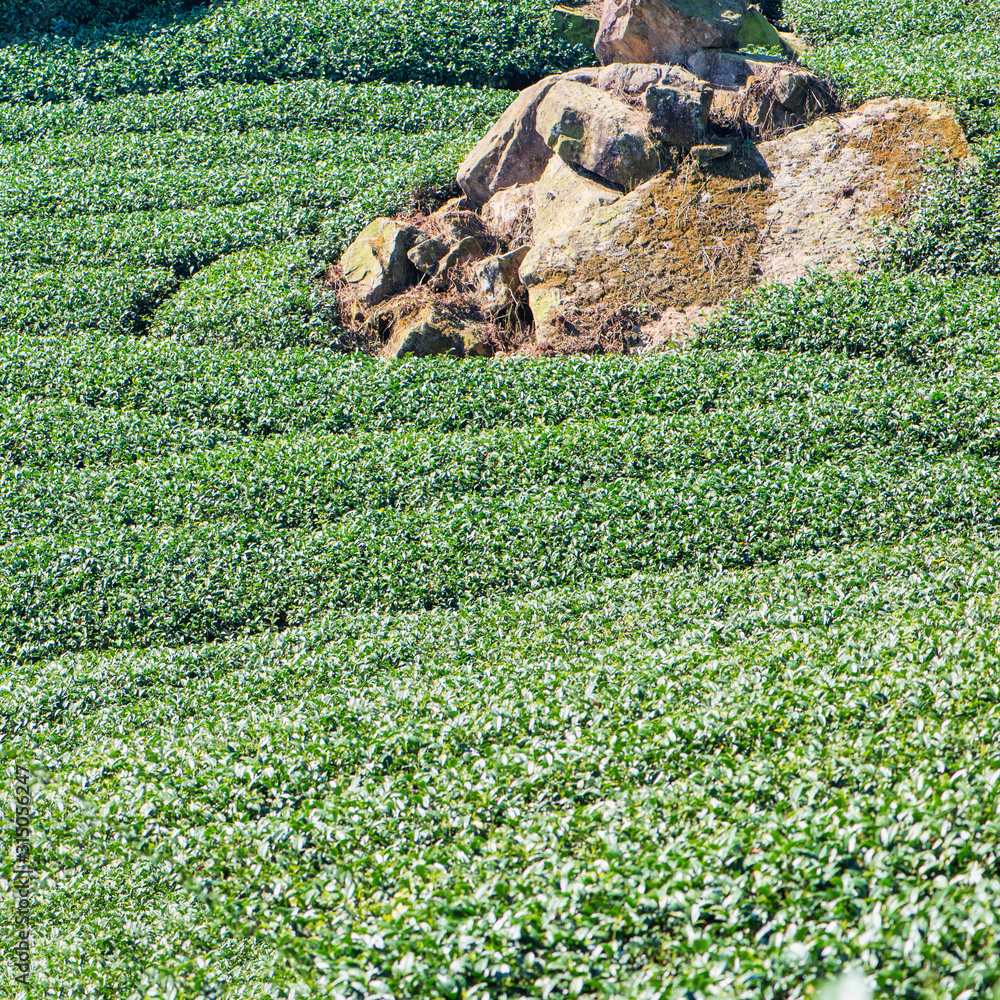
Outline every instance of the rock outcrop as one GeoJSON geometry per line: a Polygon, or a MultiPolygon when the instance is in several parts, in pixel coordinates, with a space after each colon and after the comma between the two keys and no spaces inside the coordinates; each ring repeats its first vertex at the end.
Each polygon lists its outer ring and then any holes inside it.
{"type": "Polygon", "coordinates": [[[715,305],[762,281],[791,281],[813,268],[856,271],[861,252],[871,243],[875,219],[888,213],[921,178],[921,157],[933,151],[957,160],[969,151],[952,112],[941,104],[900,99],[869,102],[850,115],[823,118],[802,130],[707,161],[685,179],[661,175],[596,213],[586,222],[530,250],[519,272],[528,292],[538,341],[571,350],[572,342],[559,318],[571,309],[580,317],[597,307],[644,306],[659,314],[715,305]]]}
{"type": "Polygon", "coordinates": [[[758,282],[792,280],[815,268],[854,271],[873,237],[876,219],[896,216],[923,176],[923,160],[932,151],[957,162],[969,153],[960,126],[946,105],[906,99],[872,101],[850,112],[839,109],[829,85],[797,62],[731,50],[740,32],[773,41],[773,29],[740,0],[607,0],[595,47],[603,65],[546,78],[522,92],[462,162],[457,179],[463,194],[432,214],[403,220],[378,219],[365,228],[341,258],[344,298],[351,303],[350,320],[373,335],[384,357],[445,353],[461,357],[490,355],[525,342],[542,353],[594,349],[631,338],[639,343],[682,339],[693,324],[758,282]]]}
{"type": "Polygon", "coordinates": [[[554,158],[540,179],[533,187],[533,207],[532,242],[536,245],[548,242],[586,222],[599,208],[617,201],[623,192],[574,171],[561,158],[554,158]]]}

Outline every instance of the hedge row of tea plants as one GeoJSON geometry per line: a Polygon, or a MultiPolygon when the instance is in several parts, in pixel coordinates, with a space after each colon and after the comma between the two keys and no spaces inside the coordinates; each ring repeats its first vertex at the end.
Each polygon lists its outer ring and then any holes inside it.
{"type": "Polygon", "coordinates": [[[828,546],[957,533],[983,538],[997,528],[995,461],[1000,423],[990,399],[998,378],[996,364],[945,369],[888,361],[693,352],[626,370],[620,382],[607,364],[580,363],[563,374],[571,389],[560,401],[545,366],[413,364],[414,376],[325,356],[333,384],[318,383],[319,367],[293,369],[283,388],[269,369],[261,383],[230,357],[232,387],[206,409],[204,391],[182,341],[147,357],[158,386],[142,379],[135,357],[118,388],[106,381],[101,394],[78,367],[30,369],[13,361],[7,385],[22,384],[1,406],[0,437],[12,468],[0,495],[7,542],[0,551],[4,655],[37,659],[68,649],[197,642],[304,620],[323,608],[363,605],[401,608],[454,604],[471,597],[663,570],[679,564],[724,567],[770,561],[828,546]],[[472,403],[456,431],[443,431],[441,418],[472,403]],[[298,434],[276,423],[281,405],[298,417],[298,434]],[[616,413],[616,400],[632,398],[631,415],[616,413]],[[172,355],[182,364],[173,374],[159,361],[172,355]],[[588,399],[589,414],[573,407],[573,398],[588,399]],[[512,399],[522,408],[504,422],[512,399]]]}
{"type": "MultiPolygon", "coordinates": [[[[705,351],[725,346],[745,346],[760,350],[789,350],[813,353],[834,352],[848,356],[895,356],[913,364],[947,364],[976,355],[991,359],[996,354],[1000,329],[1000,284],[995,280],[957,280],[934,274],[918,273],[902,274],[885,266],[868,271],[860,276],[817,274],[787,285],[767,286],[752,293],[713,319],[702,333],[698,346],[705,351]]],[[[918,255],[909,247],[931,245],[942,250],[944,240],[928,241],[923,230],[930,227],[943,228],[943,217],[922,206],[909,231],[896,235],[895,257],[918,255]]],[[[956,239],[952,232],[952,244],[947,250],[951,263],[975,272],[981,268],[966,258],[959,262],[955,247],[972,240],[956,239]]],[[[1000,259],[991,255],[988,244],[975,254],[983,269],[995,270],[1000,259]]]]}
{"type": "Polygon", "coordinates": [[[872,0],[782,0],[780,17],[794,26],[795,30],[818,42],[844,37],[855,38],[867,36],[880,39],[884,45],[914,36],[955,36],[965,32],[993,30],[1000,24],[1000,3],[994,0],[872,0]]]}
{"type": "MultiPolygon", "coordinates": [[[[375,1000],[541,997],[813,1000],[828,976],[854,965],[884,997],[994,1000],[1000,979],[997,783],[1000,777],[997,457],[1000,453],[995,116],[1000,59],[993,4],[787,0],[784,16],[819,45],[809,59],[838,78],[850,100],[895,92],[950,100],[973,135],[979,167],[937,171],[869,273],[763,290],[713,322],[699,347],[657,357],[386,364],[342,355],[329,294],[312,279],[371,216],[405,206],[412,187],[445,188],[460,157],[510,100],[508,88],[594,58],[554,35],[546,2],[242,0],[173,4],[30,0],[0,7],[0,264],[0,740],[34,775],[35,991],[48,997],[165,1000],[321,996],[375,1000]]],[[[12,956],[14,921],[0,912],[0,955],[12,956]]]]}
{"type": "Polygon", "coordinates": [[[353,0],[284,0],[280,3],[239,0],[234,3],[215,3],[110,27],[77,30],[70,35],[49,34],[12,41],[0,50],[0,95],[8,101],[58,101],[76,98],[107,99],[126,93],[149,93],[207,87],[220,83],[271,83],[300,79],[405,82],[518,88],[549,73],[577,67],[594,59],[590,49],[570,44],[555,28],[547,0],[520,0],[503,4],[490,0],[379,0],[375,4],[353,0]]]}
{"type": "Polygon", "coordinates": [[[5,143],[66,136],[77,139],[190,131],[200,135],[254,132],[332,132],[371,137],[386,133],[484,131],[510,102],[510,92],[462,87],[429,86],[418,82],[405,85],[332,83],[320,80],[285,82],[271,86],[226,84],[203,89],[131,96],[100,102],[75,101],[49,104],[0,103],[0,137],[5,143]]]}
{"type": "Polygon", "coordinates": [[[8,744],[29,747],[41,837],[33,857],[43,876],[35,944],[46,983],[85,982],[116,996],[290,995],[362,996],[808,997],[847,964],[861,969],[884,996],[988,997],[1000,974],[998,923],[998,556],[989,546],[940,540],[809,554],[778,566],[703,576],[690,570],[402,615],[344,612],[299,629],[194,648],[73,656],[7,671],[0,688],[8,744]]]}

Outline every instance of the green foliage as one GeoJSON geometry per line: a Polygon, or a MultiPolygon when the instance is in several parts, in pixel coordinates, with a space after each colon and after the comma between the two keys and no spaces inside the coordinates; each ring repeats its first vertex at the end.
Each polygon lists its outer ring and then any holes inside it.
{"type": "Polygon", "coordinates": [[[371,136],[397,132],[406,133],[461,131],[477,133],[486,129],[508,105],[512,96],[506,92],[457,87],[437,87],[415,83],[404,86],[380,84],[336,84],[310,80],[269,85],[227,85],[145,96],[135,95],[94,104],[80,101],[39,105],[0,103],[0,137],[7,143],[69,135],[85,143],[85,137],[120,137],[152,133],[195,132],[198,136],[292,131],[345,133],[356,136],[371,136]]]}
{"type": "Polygon", "coordinates": [[[849,99],[895,93],[949,99],[974,133],[981,165],[961,173],[939,168],[865,274],[760,290],[712,322],[699,348],[646,358],[388,363],[340,354],[329,294],[311,279],[372,216],[402,208],[416,184],[447,185],[458,161],[512,97],[457,83],[511,87],[593,58],[553,36],[544,2],[221,0],[198,6],[36,1],[0,7],[15,38],[0,50],[0,736],[35,775],[35,978],[43,995],[172,998],[622,997],[805,1000],[847,963],[861,968],[884,997],[991,1000],[999,985],[997,780],[1000,775],[998,549],[997,159],[992,144],[1000,63],[994,5],[787,1],[784,14],[819,44],[809,60],[839,78],[849,99]]]}
{"type": "MultiPolygon", "coordinates": [[[[902,275],[890,270],[872,270],[859,277],[819,273],[788,285],[768,285],[747,295],[742,301],[713,318],[699,340],[701,348],[710,350],[725,346],[751,347],[756,350],[791,350],[814,353],[832,351],[851,357],[892,355],[914,363],[945,362],[975,354],[994,356],[1000,343],[1000,285],[995,281],[957,282],[919,275],[902,275]]],[[[911,229],[896,237],[898,246],[919,238],[922,220],[932,220],[943,229],[941,217],[922,205],[911,229]]],[[[937,233],[936,248],[945,242],[937,233]]],[[[893,256],[904,256],[898,248],[893,256]]]]}
{"type": "MultiPolygon", "coordinates": [[[[438,365],[417,366],[414,381],[344,359],[330,367],[342,376],[314,412],[333,437],[312,433],[259,446],[238,438],[268,436],[258,419],[261,395],[273,423],[277,401],[295,407],[273,383],[262,393],[249,372],[233,371],[239,389],[219,402],[224,424],[202,410],[195,425],[162,417],[163,406],[130,377],[127,389],[155,411],[145,415],[107,386],[104,405],[74,406],[64,380],[48,377],[43,391],[9,396],[3,408],[0,439],[13,467],[3,492],[4,522],[14,534],[0,552],[0,636],[7,658],[50,656],[67,649],[187,643],[304,620],[319,609],[363,605],[404,609],[454,604],[481,595],[568,584],[688,564],[709,567],[751,565],[830,546],[954,533],[984,537],[997,528],[995,456],[1000,426],[995,406],[984,407],[982,387],[995,381],[995,371],[940,374],[896,363],[875,368],[832,359],[822,365],[716,352],[701,365],[696,355],[642,366],[651,416],[636,396],[629,418],[611,417],[627,389],[605,365],[579,363],[566,372],[572,392],[605,418],[501,428],[491,394],[499,365],[461,366],[458,379],[434,378],[438,365]],[[462,396],[476,402],[461,431],[441,436],[441,416],[461,407],[462,396]],[[420,406],[425,430],[407,431],[413,406],[420,406]],[[129,469],[124,481],[100,466],[129,469]],[[74,467],[98,466],[77,476],[74,467]]],[[[497,404],[514,397],[529,411],[532,385],[545,402],[554,392],[543,363],[524,381],[507,371],[497,404]]],[[[195,373],[186,367],[174,383],[180,393],[199,393],[195,373]]],[[[84,373],[71,369],[67,377],[89,396],[84,373]]]]}
{"type": "Polygon", "coordinates": [[[931,174],[911,212],[906,227],[889,229],[883,255],[889,267],[940,275],[997,275],[1000,271],[1000,151],[994,142],[980,149],[979,163],[971,168],[959,170],[940,167],[931,174]]]}
{"type": "Polygon", "coordinates": [[[799,32],[816,41],[847,37],[852,38],[865,37],[878,38],[884,43],[914,36],[939,36],[954,35],[971,30],[995,28],[1000,21],[1000,4],[995,0],[874,0],[782,0],[782,15],[799,32]]]}
{"type": "Polygon", "coordinates": [[[54,268],[0,283],[0,329],[33,335],[52,333],[60,337],[81,331],[93,330],[108,334],[130,334],[144,329],[155,309],[177,286],[172,271],[149,269],[136,270],[127,267],[117,267],[110,270],[91,270],[76,268],[54,268]]]}
{"type": "Polygon", "coordinates": [[[338,343],[339,331],[335,298],[331,294],[323,295],[314,278],[314,267],[304,266],[286,251],[267,249],[228,255],[196,275],[158,309],[151,330],[151,335],[177,337],[199,346],[211,341],[220,341],[242,347],[288,347],[338,343]]]}
{"type": "Polygon", "coordinates": [[[254,996],[286,996],[293,983],[323,996],[520,995],[803,997],[849,962],[870,975],[881,995],[988,997],[1000,974],[997,945],[998,613],[997,553],[972,543],[936,542],[816,554],[779,566],[703,577],[686,571],[432,611],[337,614],[305,628],[197,648],[64,658],[8,672],[1,685],[9,742],[31,740],[40,839],[34,861],[52,881],[36,939],[47,983],[71,982],[82,958],[89,983],[120,996],[142,988],[194,998],[249,986],[254,996]]]}
{"type": "MultiPolygon", "coordinates": [[[[6,108],[0,116],[0,168],[7,179],[0,196],[0,327],[29,333],[50,328],[143,332],[152,309],[175,284],[226,256],[285,243],[289,261],[313,273],[317,262],[333,259],[372,216],[402,207],[412,189],[420,183],[446,184],[472,141],[470,130],[486,128],[510,97],[501,93],[406,86],[305,83],[272,88],[225,86],[213,90],[116,101],[106,107],[83,104],[6,108]]],[[[319,328],[310,320],[310,333],[281,306],[265,339],[269,344],[312,342],[319,328]]],[[[168,311],[208,309],[213,278],[205,278],[168,311]]],[[[229,304],[230,316],[217,329],[261,316],[266,308],[263,298],[254,305],[229,304]]],[[[235,275],[242,267],[236,260],[217,269],[235,275]]],[[[313,319],[329,332],[330,323],[317,315],[313,319]]],[[[273,284],[270,296],[285,296],[273,284]]]]}
{"type": "Polygon", "coordinates": [[[199,4],[203,0],[0,0],[0,37],[36,32],[69,33],[83,27],[99,27],[140,17],[168,17],[177,13],[182,13],[199,4]]]}
{"type": "Polygon", "coordinates": [[[546,0],[474,0],[378,0],[374,4],[357,0],[267,0],[239,0],[117,27],[81,30],[70,37],[47,36],[9,44],[0,51],[0,93],[5,100],[56,101],[75,98],[106,99],[129,93],[148,94],[230,82],[247,83],[310,79],[458,84],[517,88],[540,77],[592,61],[593,53],[581,46],[573,46],[552,29],[551,9],[546,0]]]}

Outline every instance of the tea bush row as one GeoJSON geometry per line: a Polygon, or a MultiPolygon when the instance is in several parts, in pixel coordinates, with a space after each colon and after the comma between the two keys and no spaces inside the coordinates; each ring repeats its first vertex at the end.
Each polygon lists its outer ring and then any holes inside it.
{"type": "Polygon", "coordinates": [[[193,346],[219,342],[246,348],[285,348],[295,346],[340,346],[342,335],[335,296],[315,281],[315,264],[305,267],[294,251],[278,247],[228,255],[186,281],[157,311],[148,333],[155,337],[175,337],[193,346]]]}
{"type": "Polygon", "coordinates": [[[483,132],[510,103],[510,92],[461,86],[431,86],[420,84],[355,84],[310,80],[267,85],[222,84],[212,87],[150,95],[136,95],[95,103],[74,100],[49,105],[0,103],[0,135],[6,143],[67,136],[75,138],[190,132],[201,137],[223,133],[336,132],[365,137],[390,132],[412,133],[460,131],[483,132]]]}
{"type": "Polygon", "coordinates": [[[791,23],[797,31],[817,42],[844,37],[856,38],[864,36],[877,37],[886,45],[913,36],[950,36],[973,30],[992,29],[1000,25],[1000,3],[993,0],[853,0],[782,0],[781,17],[791,23]]]}
{"type": "Polygon", "coordinates": [[[407,0],[372,4],[349,0],[284,0],[280,4],[241,0],[115,27],[79,30],[70,37],[50,35],[10,43],[0,51],[0,92],[6,100],[55,102],[79,97],[104,100],[128,93],[144,94],[207,87],[220,83],[268,83],[304,79],[403,82],[415,81],[453,86],[465,83],[517,89],[549,73],[580,66],[594,57],[588,49],[568,43],[553,26],[550,6],[543,0],[519,0],[511,5],[479,0],[471,4],[454,0],[407,0]]]}
{"type": "Polygon", "coordinates": [[[647,483],[657,476],[694,475],[730,463],[792,461],[805,470],[833,460],[863,464],[877,447],[883,462],[930,461],[956,453],[993,457],[1000,448],[1000,421],[992,406],[941,407],[921,401],[848,399],[843,413],[832,398],[816,397],[807,404],[743,411],[565,424],[558,429],[526,428],[441,438],[409,433],[318,436],[302,435],[260,443],[234,442],[149,459],[130,469],[97,466],[75,471],[70,463],[56,461],[42,470],[9,471],[0,486],[1,542],[43,534],[97,534],[122,527],[234,521],[295,529],[319,526],[361,508],[413,510],[439,499],[463,505],[469,497],[497,498],[513,488],[535,490],[550,482],[569,489],[591,489],[598,483],[647,483]],[[910,409],[892,421],[888,414],[910,403],[910,409]]]}
{"type": "MultiPolygon", "coordinates": [[[[226,499],[213,475],[187,477],[184,496],[172,500],[168,465],[162,490],[157,476],[134,476],[135,487],[108,486],[81,506],[79,520],[50,535],[34,535],[0,549],[1,640],[7,657],[54,656],[65,650],[211,641],[234,633],[303,622],[320,609],[350,606],[405,608],[454,604],[476,596],[574,584],[686,564],[729,567],[773,561],[817,548],[955,534],[987,538],[1000,524],[994,496],[1000,487],[993,461],[959,451],[937,457],[924,446],[853,445],[859,432],[847,427],[842,440],[820,420],[817,430],[828,435],[811,463],[808,444],[747,445],[745,427],[721,420],[692,432],[651,438],[649,448],[661,458],[631,458],[640,446],[616,425],[588,454],[585,433],[573,442],[594,471],[573,465],[547,433],[529,437],[526,453],[507,463],[485,443],[457,457],[455,469],[434,449],[408,480],[405,461],[397,461],[396,479],[351,482],[345,464],[335,462],[329,477],[316,470],[324,450],[305,446],[274,480],[262,468],[226,499]],[[607,441],[617,432],[631,448],[615,453],[607,441]],[[114,514],[101,508],[115,500],[122,505],[114,514]]],[[[13,498],[31,497],[44,508],[49,491],[58,510],[60,491],[12,477],[13,498]]],[[[19,499],[13,499],[12,523],[31,515],[19,499]]]]}
{"type": "MultiPolygon", "coordinates": [[[[414,187],[451,184],[457,164],[473,139],[464,131],[406,133],[390,130],[377,134],[332,133],[309,129],[200,132],[180,129],[92,136],[66,133],[5,144],[0,155],[8,182],[0,199],[0,328],[26,333],[95,329],[106,332],[144,332],[151,311],[168,295],[158,280],[150,292],[149,271],[165,272],[174,285],[226,255],[283,244],[289,265],[315,274],[317,262],[333,260],[370,217],[404,207],[414,187]]],[[[207,277],[181,295],[181,301],[195,305],[187,335],[199,337],[199,314],[244,307],[223,297],[233,291],[207,277]]],[[[340,107],[346,121],[361,130],[365,112],[391,87],[348,96],[340,107]]],[[[286,331],[275,316],[269,343],[317,343],[280,304],[289,320],[286,331]]],[[[179,330],[180,306],[171,309],[171,329],[179,330]]],[[[413,126],[420,117],[420,91],[415,94],[413,126]]],[[[254,315],[263,315],[265,301],[259,298],[254,315]]],[[[241,268],[238,260],[227,266],[231,275],[241,268]]],[[[306,279],[296,279],[302,295],[306,279]]],[[[265,120],[276,105],[263,110],[265,120]]]]}
{"type": "Polygon", "coordinates": [[[50,833],[32,856],[59,900],[40,915],[41,976],[58,983],[81,957],[100,951],[89,981],[119,995],[150,988],[194,994],[250,984],[257,995],[285,995],[292,984],[334,996],[484,993],[634,995],[723,992],[739,998],[809,995],[847,963],[861,968],[885,994],[987,996],[1000,976],[995,943],[998,670],[997,555],[988,546],[939,540],[811,554],[783,565],[703,577],[684,571],[472,605],[386,616],[349,612],[282,633],[192,649],[75,657],[10,670],[0,683],[7,739],[31,742],[39,819],[50,833]],[[64,907],[84,916],[64,926],[64,907]],[[220,962],[197,961],[211,947],[220,962]]]}
{"type": "Polygon", "coordinates": [[[292,206],[331,208],[361,196],[370,187],[414,185],[419,177],[441,175],[453,182],[452,170],[470,142],[466,132],[426,132],[416,136],[394,133],[361,136],[339,133],[310,134],[258,132],[207,136],[194,132],[172,132],[165,135],[75,139],[70,137],[1,147],[0,167],[11,181],[0,197],[0,211],[11,242],[17,239],[16,220],[23,225],[42,217],[36,224],[88,225],[82,214],[118,215],[165,211],[198,210],[276,200],[292,206]]]}
{"type": "Polygon", "coordinates": [[[870,434],[927,434],[927,442],[943,448],[949,440],[989,449],[990,405],[998,375],[993,357],[964,368],[915,367],[892,358],[881,361],[749,352],[694,352],[636,362],[631,359],[568,360],[554,369],[536,362],[454,365],[444,362],[391,366],[317,350],[230,349],[218,341],[193,351],[188,343],[168,340],[8,337],[0,354],[0,424],[7,463],[40,467],[130,463],[137,458],[217,446],[244,437],[261,439],[298,432],[475,431],[642,415],[717,412],[734,414],[771,407],[843,407],[858,421],[859,440],[870,434]]]}
{"type": "Polygon", "coordinates": [[[39,32],[69,33],[83,27],[98,27],[142,17],[156,16],[161,18],[185,12],[202,0],[1,0],[0,5],[0,38],[39,32]]]}
{"type": "Polygon", "coordinates": [[[888,42],[880,35],[834,39],[817,47],[807,58],[811,67],[836,79],[845,100],[853,104],[878,96],[904,96],[925,99],[947,100],[955,107],[966,131],[972,135],[996,133],[997,82],[1000,71],[1000,37],[996,30],[963,32],[952,35],[905,35],[888,42]]]}
{"type": "MultiPolygon", "coordinates": [[[[994,280],[948,280],[922,274],[899,274],[899,270],[879,267],[859,276],[818,273],[788,285],[770,285],[750,294],[710,322],[700,337],[699,347],[710,350],[725,346],[739,346],[762,350],[788,350],[814,353],[834,351],[849,357],[892,355],[911,363],[948,362],[995,355],[1000,339],[1000,285],[994,280]]],[[[895,246],[888,256],[903,257],[902,247],[925,241],[921,231],[927,224],[943,226],[941,217],[922,205],[909,233],[894,234],[895,246]]],[[[997,260],[987,257],[988,247],[981,257],[992,271],[997,260]]],[[[976,266],[964,260],[964,267],[973,271],[976,266]]],[[[947,238],[936,241],[940,250],[947,238]]],[[[919,263],[911,253],[910,264],[919,263]]]]}

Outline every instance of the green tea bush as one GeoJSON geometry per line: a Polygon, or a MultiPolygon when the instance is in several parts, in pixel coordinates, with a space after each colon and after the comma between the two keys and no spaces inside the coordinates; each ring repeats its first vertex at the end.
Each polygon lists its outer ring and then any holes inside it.
{"type": "MultiPolygon", "coordinates": [[[[770,285],[747,295],[742,301],[712,319],[699,342],[705,350],[734,345],[758,350],[833,351],[849,357],[892,355],[911,362],[947,361],[974,354],[994,355],[1000,342],[1000,284],[994,281],[953,281],[919,275],[898,276],[895,270],[875,270],[856,276],[819,273],[788,285],[770,285]]],[[[922,221],[915,219],[905,236],[897,236],[896,258],[904,257],[900,247],[917,238],[922,221]]],[[[941,217],[922,205],[918,211],[922,220],[931,219],[941,227],[941,217]]],[[[936,247],[944,242],[937,233],[936,247]]],[[[911,255],[904,263],[916,264],[911,255]]]]}
{"type": "Polygon", "coordinates": [[[993,0],[862,0],[782,0],[782,15],[798,32],[815,41],[825,41],[837,38],[877,37],[884,42],[916,36],[949,36],[976,29],[991,29],[1000,25],[1000,3],[993,0]]]}
{"type": "Polygon", "coordinates": [[[971,31],[953,35],[903,36],[888,44],[882,36],[874,35],[857,38],[837,38],[809,53],[808,62],[811,67],[836,79],[843,98],[851,104],[880,96],[905,96],[926,99],[948,100],[954,105],[964,126],[973,136],[996,131],[995,109],[1000,95],[997,82],[1000,77],[1000,35],[997,30],[971,31]]]}
{"type": "Polygon", "coordinates": [[[139,17],[166,17],[179,12],[183,13],[205,0],[3,0],[0,4],[0,37],[41,31],[46,32],[68,33],[83,27],[98,27],[139,17]]]}
{"type": "Polygon", "coordinates": [[[75,98],[106,99],[129,93],[147,94],[227,83],[270,83],[302,79],[470,84],[516,89],[543,76],[591,62],[594,54],[582,46],[573,46],[553,27],[550,6],[543,0],[457,2],[453,0],[380,0],[374,5],[356,0],[284,0],[280,4],[242,0],[156,21],[140,21],[113,30],[80,30],[71,39],[52,36],[10,44],[0,50],[0,93],[5,99],[50,102],[75,98]]]}
{"type": "Polygon", "coordinates": [[[177,338],[199,346],[212,341],[221,341],[235,346],[284,348],[289,346],[338,345],[340,332],[336,303],[332,294],[323,295],[315,283],[315,265],[300,261],[286,251],[267,249],[231,254],[198,273],[158,309],[150,334],[177,338]]]}
{"type": "MultiPolygon", "coordinates": [[[[412,186],[449,184],[458,162],[512,95],[429,83],[515,85],[593,57],[553,36],[546,4],[409,0],[401,4],[234,0],[184,10],[118,9],[79,31],[60,21],[0,48],[0,738],[34,777],[33,861],[40,874],[32,927],[35,990],[47,996],[149,998],[580,998],[810,1000],[847,964],[862,970],[879,996],[992,1000],[999,986],[997,796],[1000,761],[997,340],[995,110],[1000,59],[991,6],[788,2],[787,14],[820,45],[808,58],[840,80],[849,99],[901,93],[949,100],[973,134],[979,167],[937,171],[866,273],[758,291],[710,326],[700,348],[642,358],[390,363],[340,354],[327,302],[310,280],[372,216],[404,207],[412,186]]],[[[13,810],[12,783],[3,775],[0,812],[13,810]]]]}
{"type": "Polygon", "coordinates": [[[978,163],[970,168],[958,170],[941,166],[932,173],[912,208],[906,226],[889,230],[883,256],[891,267],[937,275],[997,275],[1000,270],[1000,148],[993,142],[982,147],[978,163]]]}
{"type": "Polygon", "coordinates": [[[290,130],[336,132],[364,138],[394,132],[408,133],[462,131],[474,134],[486,130],[512,100],[509,92],[467,87],[331,83],[319,79],[269,85],[226,85],[144,96],[134,95],[98,103],[78,101],[38,105],[0,103],[0,137],[7,143],[69,135],[85,143],[84,136],[102,137],[190,131],[201,137],[223,133],[241,134],[251,132],[271,134],[290,130]]]}
{"type": "Polygon", "coordinates": [[[392,185],[407,193],[419,178],[449,176],[468,141],[466,132],[424,132],[417,136],[394,133],[363,136],[339,133],[255,132],[209,136],[189,131],[83,139],[67,137],[8,146],[0,154],[0,167],[12,183],[0,196],[0,217],[6,216],[5,225],[54,225],[85,228],[89,221],[80,215],[114,215],[119,229],[121,215],[157,212],[198,211],[263,203],[286,206],[289,211],[305,206],[331,210],[374,189],[392,185]],[[374,168],[389,161],[394,167],[377,180],[370,179],[374,168]]]}
{"type": "MultiPolygon", "coordinates": [[[[372,216],[403,208],[412,189],[423,183],[447,185],[472,140],[467,128],[484,126],[508,98],[495,92],[479,96],[464,88],[451,93],[419,87],[329,85],[310,83],[279,88],[223,87],[207,93],[116,102],[101,111],[87,105],[8,109],[0,128],[9,138],[0,148],[0,167],[8,181],[0,195],[0,260],[6,273],[0,288],[0,326],[28,333],[57,327],[143,333],[152,307],[166,297],[159,288],[145,290],[143,274],[163,270],[174,283],[229,255],[286,244],[285,254],[311,272],[335,257],[372,216]]],[[[294,311],[280,306],[264,339],[270,343],[312,343],[321,326],[327,339],[332,328],[320,304],[305,333],[294,311]]],[[[247,306],[231,303],[229,331],[266,311],[262,300],[247,306]]],[[[193,290],[167,311],[191,308],[200,292],[193,290]]],[[[251,271],[237,261],[227,266],[230,274],[242,273],[245,287],[251,271]]],[[[211,277],[195,287],[210,296],[211,277]]]]}
{"type": "Polygon", "coordinates": [[[856,965],[884,995],[989,997],[998,979],[996,936],[998,636],[997,555],[988,546],[940,541],[813,554],[780,566],[703,577],[687,572],[389,616],[347,611],[300,629],[194,648],[72,657],[8,670],[0,682],[0,716],[9,745],[31,745],[37,816],[48,832],[32,858],[55,892],[36,924],[42,984],[62,982],[98,949],[87,982],[121,996],[142,989],[194,997],[249,986],[254,995],[287,996],[291,987],[327,996],[518,993],[524,995],[808,997],[846,964],[856,965]]]}
{"type": "Polygon", "coordinates": [[[122,267],[100,270],[57,267],[18,278],[10,276],[0,284],[0,330],[33,336],[49,333],[65,336],[82,331],[97,331],[110,335],[128,335],[144,330],[156,308],[177,286],[173,271],[158,269],[137,269],[122,267]]]}
{"type": "MultiPolygon", "coordinates": [[[[1000,440],[1000,414],[984,402],[996,370],[937,373],[908,365],[784,359],[754,354],[729,359],[717,351],[698,371],[698,356],[664,360],[642,371],[650,415],[584,420],[568,395],[559,428],[531,423],[473,433],[496,422],[489,395],[500,365],[414,365],[414,383],[374,362],[366,369],[346,360],[311,425],[336,431],[328,441],[311,433],[258,447],[238,438],[269,436],[281,406],[303,419],[297,403],[234,364],[232,379],[250,392],[189,412],[196,422],[170,420],[140,380],[129,377],[124,397],[107,381],[98,395],[78,370],[69,376],[91,405],[72,404],[56,377],[47,379],[44,396],[8,396],[0,413],[0,441],[12,471],[1,500],[9,530],[18,535],[0,550],[1,639],[7,656],[37,658],[77,648],[196,642],[303,620],[320,609],[362,605],[402,609],[454,604],[475,597],[692,565],[705,567],[751,565],[831,546],[958,533],[983,538],[997,528],[995,458],[1000,440]],[[463,372],[453,384],[475,404],[466,430],[442,437],[434,398],[419,389],[453,367],[463,372]],[[413,407],[427,430],[407,429],[413,407]],[[128,397],[142,398],[146,413],[129,408],[128,397]]],[[[593,410],[611,411],[628,390],[605,365],[578,365],[572,386],[593,410]]],[[[155,375],[192,399],[205,399],[195,371],[187,363],[171,375],[161,365],[155,375]]],[[[521,422],[528,420],[531,380],[506,377],[502,396],[521,401],[521,422]]],[[[554,398],[547,364],[536,366],[540,404],[554,398]]],[[[439,406],[446,414],[452,390],[444,389],[439,406]]],[[[315,401],[316,385],[302,387],[315,401]]]]}
{"type": "Polygon", "coordinates": [[[6,338],[0,362],[4,454],[18,464],[31,466],[113,464],[246,438],[260,439],[301,432],[475,432],[647,415],[655,417],[716,412],[730,415],[774,407],[801,407],[822,399],[821,412],[844,410],[857,422],[850,432],[859,442],[870,436],[924,435],[936,449],[967,445],[989,455],[993,420],[988,400],[998,371],[994,355],[969,368],[916,367],[900,360],[744,352],[692,352],[642,363],[576,362],[558,366],[519,363],[515,379],[502,365],[387,365],[375,360],[360,361],[324,350],[246,350],[212,342],[195,351],[171,340],[90,337],[33,339],[15,335],[6,338]]]}

